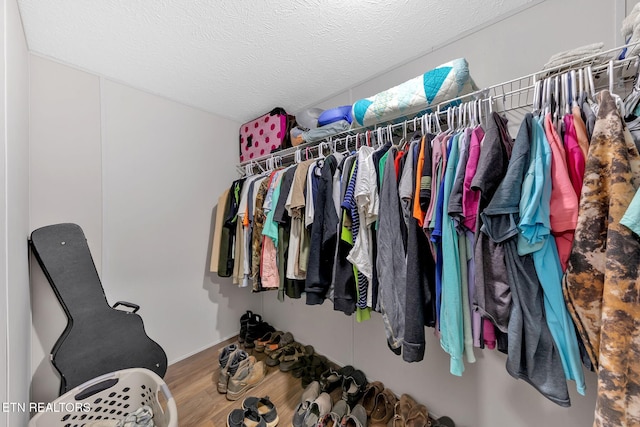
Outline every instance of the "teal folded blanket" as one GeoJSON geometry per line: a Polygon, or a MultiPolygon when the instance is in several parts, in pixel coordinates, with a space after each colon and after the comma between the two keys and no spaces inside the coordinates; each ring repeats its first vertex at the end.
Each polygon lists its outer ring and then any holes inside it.
{"type": "Polygon", "coordinates": [[[463,58],[459,58],[441,65],[423,74],[394,87],[367,98],[356,101],[353,105],[352,110],[353,121],[352,126],[356,127],[371,126],[383,122],[393,121],[400,118],[407,118],[429,111],[431,107],[446,101],[472,92],[478,89],[470,76],[467,60],[463,58]]]}

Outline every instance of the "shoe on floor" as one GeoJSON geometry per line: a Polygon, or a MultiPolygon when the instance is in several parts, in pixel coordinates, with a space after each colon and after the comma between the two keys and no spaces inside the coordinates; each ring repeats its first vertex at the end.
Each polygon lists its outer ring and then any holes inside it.
{"type": "Polygon", "coordinates": [[[397,398],[393,392],[385,388],[382,392],[377,395],[374,407],[370,415],[370,419],[371,421],[370,426],[375,426],[386,427],[389,422],[394,416],[394,410],[397,398]]]}
{"type": "Polygon", "coordinates": [[[305,368],[301,376],[301,382],[303,387],[305,387],[310,383],[314,381],[320,381],[323,372],[325,372],[329,367],[328,361],[326,357],[314,354],[311,358],[309,366],[305,368]]]}
{"type": "Polygon", "coordinates": [[[367,384],[363,397],[362,404],[368,416],[370,416],[373,411],[376,404],[376,400],[378,395],[384,390],[384,383],[377,381],[367,384]]]}
{"type": "Polygon", "coordinates": [[[243,400],[242,405],[244,410],[250,409],[258,413],[266,423],[266,427],[276,427],[279,421],[279,419],[275,405],[270,400],[268,396],[260,398],[256,397],[248,397],[243,400]]]}
{"type": "Polygon", "coordinates": [[[417,405],[417,403],[412,397],[407,394],[402,394],[400,398],[396,404],[395,413],[405,422],[409,415],[409,412],[413,407],[417,405]]]}
{"type": "Polygon", "coordinates": [[[313,382],[307,386],[303,392],[301,397],[301,401],[294,411],[292,422],[292,427],[302,427],[304,420],[306,414],[312,402],[316,400],[320,393],[320,384],[317,382],[313,382]]]}
{"type": "Polygon", "coordinates": [[[264,352],[269,355],[271,353],[289,345],[290,344],[294,343],[294,338],[290,331],[282,334],[273,336],[271,340],[265,344],[264,348],[264,352]]]}
{"type": "Polygon", "coordinates": [[[233,409],[229,414],[227,418],[227,427],[267,427],[267,423],[265,421],[258,413],[251,409],[233,409]]]}
{"type": "Polygon", "coordinates": [[[319,381],[321,385],[321,391],[329,393],[339,386],[342,382],[342,377],[336,369],[330,368],[323,372],[320,377],[319,381]]]}
{"type": "Polygon", "coordinates": [[[291,371],[298,360],[304,357],[311,356],[314,352],[313,347],[309,345],[303,346],[297,343],[291,346],[287,349],[284,350],[280,358],[279,369],[283,372],[287,372],[291,371]]]}
{"type": "Polygon", "coordinates": [[[334,405],[332,409],[328,414],[324,415],[320,421],[318,422],[317,427],[340,427],[342,419],[347,416],[350,412],[349,408],[345,401],[339,399],[334,405]]]}
{"type": "Polygon", "coordinates": [[[236,372],[229,380],[226,396],[228,400],[237,400],[248,390],[254,387],[262,382],[266,375],[266,367],[262,361],[256,361],[255,356],[250,356],[241,362],[240,363],[236,372]]]}
{"type": "Polygon", "coordinates": [[[259,339],[269,332],[274,332],[275,328],[266,322],[262,320],[262,316],[255,314],[249,319],[247,326],[247,331],[245,340],[244,344],[245,348],[255,348],[255,340],[259,339]]]}
{"type": "Polygon", "coordinates": [[[455,427],[455,423],[451,418],[447,416],[443,416],[435,420],[432,418],[430,418],[432,427],[455,427]]]}
{"type": "Polygon", "coordinates": [[[321,393],[309,406],[309,407],[302,423],[303,427],[315,427],[322,418],[331,411],[332,407],[332,401],[330,395],[327,393],[321,393]]]}
{"type": "Polygon", "coordinates": [[[264,336],[259,339],[254,341],[255,345],[255,351],[260,352],[264,352],[265,348],[265,347],[270,341],[275,339],[276,337],[284,334],[284,332],[282,331],[269,331],[271,332],[267,332],[264,336]]]}
{"type": "Polygon", "coordinates": [[[248,322],[253,316],[253,312],[248,310],[247,311],[247,312],[241,316],[240,321],[240,330],[238,338],[239,343],[244,343],[246,338],[248,322]]]}
{"type": "Polygon", "coordinates": [[[236,348],[236,350],[232,352],[228,355],[227,360],[224,367],[221,367],[219,374],[218,380],[217,387],[218,392],[223,394],[227,392],[228,383],[230,378],[237,372],[238,367],[241,362],[249,357],[245,351],[236,348]]]}
{"type": "Polygon", "coordinates": [[[366,412],[363,406],[359,404],[356,404],[350,414],[345,417],[342,422],[340,426],[349,427],[367,427],[367,417],[366,412]]]}
{"type": "Polygon", "coordinates": [[[404,421],[405,427],[426,427],[430,426],[430,420],[429,422],[428,412],[425,406],[421,404],[417,404],[410,409],[408,414],[404,421]]]}
{"type": "Polygon", "coordinates": [[[352,407],[358,402],[364,393],[365,388],[367,384],[367,380],[365,374],[359,370],[355,370],[349,375],[344,377],[342,386],[343,390],[342,398],[352,407]]]}

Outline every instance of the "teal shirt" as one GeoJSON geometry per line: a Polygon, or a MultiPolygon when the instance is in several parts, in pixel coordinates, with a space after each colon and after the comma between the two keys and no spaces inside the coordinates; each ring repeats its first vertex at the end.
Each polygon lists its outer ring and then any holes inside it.
{"type": "MultiPolygon", "coordinates": [[[[450,374],[461,376],[464,370],[463,358],[464,348],[464,323],[462,309],[462,290],[460,258],[458,236],[453,219],[444,211],[442,222],[442,255],[443,263],[441,308],[440,325],[441,337],[440,342],[441,346],[450,356],[450,374]]],[[[443,202],[446,211],[454,182],[457,165],[459,158],[459,149],[460,133],[450,139],[450,153],[447,161],[444,179],[443,202]]]]}
{"type": "Polygon", "coordinates": [[[520,208],[521,219],[519,225],[520,233],[518,244],[518,253],[531,253],[538,278],[543,290],[546,321],[560,355],[566,378],[575,381],[578,392],[584,396],[586,388],[576,333],[572,319],[566,307],[561,285],[563,274],[555,241],[551,235],[550,222],[550,205],[552,184],[551,171],[551,160],[552,152],[541,121],[533,120],[532,127],[531,158],[525,181],[529,181],[526,186],[523,183],[520,208]]]}
{"type": "Polygon", "coordinates": [[[628,207],[625,213],[620,222],[623,225],[627,227],[636,234],[640,236],[640,188],[636,193],[632,201],[628,207]]]}
{"type": "Polygon", "coordinates": [[[274,188],[272,196],[272,205],[266,216],[262,233],[262,235],[271,238],[276,248],[278,247],[278,225],[274,219],[276,205],[280,195],[281,190],[282,178],[284,174],[284,170],[276,172],[273,179],[275,183],[273,187],[274,188]]]}

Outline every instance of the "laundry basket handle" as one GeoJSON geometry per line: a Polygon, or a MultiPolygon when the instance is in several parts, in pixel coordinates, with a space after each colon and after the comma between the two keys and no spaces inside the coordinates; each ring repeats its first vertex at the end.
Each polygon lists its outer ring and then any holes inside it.
{"type": "Polygon", "coordinates": [[[102,391],[110,388],[117,384],[119,380],[114,373],[108,373],[88,381],[79,387],[79,392],[73,396],[77,402],[78,401],[86,399],[102,391]]]}

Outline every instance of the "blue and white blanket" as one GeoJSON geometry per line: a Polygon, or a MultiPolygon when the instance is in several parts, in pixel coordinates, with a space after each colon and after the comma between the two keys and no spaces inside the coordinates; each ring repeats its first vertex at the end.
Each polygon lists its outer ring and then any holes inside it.
{"type": "Polygon", "coordinates": [[[477,89],[470,75],[467,61],[463,58],[459,58],[439,66],[423,74],[394,87],[367,98],[356,101],[352,106],[353,127],[371,126],[383,122],[391,121],[401,118],[405,118],[429,111],[430,107],[471,92],[477,89]]]}

